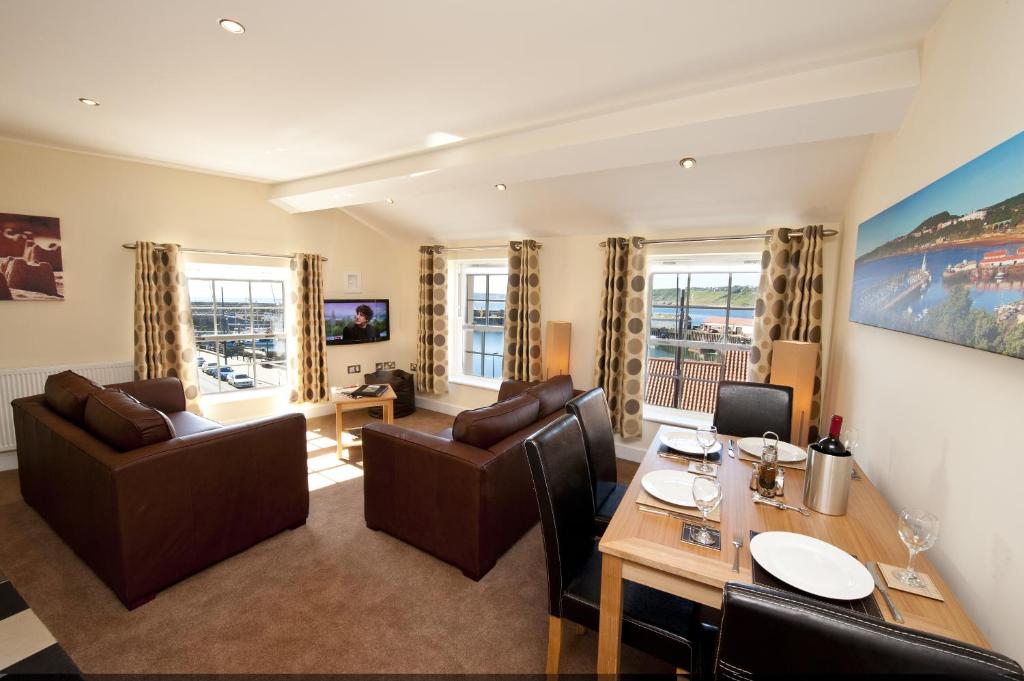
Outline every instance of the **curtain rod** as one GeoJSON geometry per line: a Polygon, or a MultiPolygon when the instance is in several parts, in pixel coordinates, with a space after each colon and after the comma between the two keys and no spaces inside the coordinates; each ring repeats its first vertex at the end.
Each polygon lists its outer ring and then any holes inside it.
{"type": "MultiPolygon", "coordinates": [[[[462,251],[466,250],[470,251],[475,250],[489,250],[508,247],[508,243],[503,244],[474,246],[454,247],[450,247],[442,245],[435,246],[435,248],[440,248],[442,252],[447,251],[462,251]]],[[[538,243],[537,246],[538,249],[542,248],[542,244],[538,243]]]]}
{"type": "MultiPolygon", "coordinates": [[[[179,249],[184,252],[207,254],[273,258],[284,258],[289,259],[295,256],[293,254],[276,254],[253,252],[230,251],[224,250],[187,248],[183,247],[179,249]]],[[[135,250],[138,246],[134,243],[125,243],[121,245],[124,249],[135,250]]],[[[321,256],[321,262],[327,262],[328,258],[321,256]]]]}
{"type": "MultiPolygon", "coordinates": [[[[671,243],[698,243],[724,241],[739,240],[758,240],[763,239],[767,234],[758,234],[727,236],[660,239],[648,239],[640,238],[641,246],[671,243]]],[[[829,229],[823,230],[823,236],[828,237],[834,236],[838,234],[837,230],[829,229]]],[[[802,234],[798,232],[790,232],[790,238],[802,238],[802,234]]],[[[600,242],[599,246],[606,247],[608,242],[600,242]]]]}

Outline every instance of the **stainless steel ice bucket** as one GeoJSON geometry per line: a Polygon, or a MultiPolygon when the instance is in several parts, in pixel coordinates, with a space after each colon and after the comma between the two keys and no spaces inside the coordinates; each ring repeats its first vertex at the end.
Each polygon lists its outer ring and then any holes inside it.
{"type": "Polygon", "coordinates": [[[853,457],[849,455],[840,456],[824,453],[809,446],[803,493],[803,502],[806,507],[827,515],[842,515],[846,513],[850,488],[853,457]]]}

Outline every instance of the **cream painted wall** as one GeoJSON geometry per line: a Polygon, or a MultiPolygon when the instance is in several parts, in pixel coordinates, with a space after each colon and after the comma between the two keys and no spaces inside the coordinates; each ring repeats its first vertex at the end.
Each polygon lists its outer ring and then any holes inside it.
{"type": "MultiPolygon", "coordinates": [[[[292,216],[267,202],[266,185],[221,177],[0,140],[0,212],[60,217],[66,273],[66,299],[61,302],[10,302],[0,304],[0,368],[132,360],[134,255],[119,245],[138,240],[178,243],[188,247],[283,253],[316,252],[328,257],[324,282],[326,296],[344,297],[342,282],[345,271],[361,271],[364,296],[390,298],[394,340],[379,344],[327,348],[331,384],[354,382],[344,372],[347,364],[361,364],[364,371],[373,369],[374,361],[395,361],[406,370],[415,357],[417,258],[415,245],[387,239],[335,210],[292,216]]],[[[286,398],[276,397],[204,404],[204,411],[217,420],[234,421],[288,409],[286,398]]]]}
{"type": "MultiPolygon", "coordinates": [[[[542,323],[551,320],[570,321],[572,325],[570,371],[576,388],[592,388],[597,349],[598,315],[603,275],[604,251],[598,244],[606,237],[590,235],[569,237],[544,237],[540,260],[542,296],[542,323]]],[[[839,258],[840,236],[827,239],[824,254],[826,274],[823,329],[824,367],[830,361],[827,352],[831,333],[833,302],[839,258]]],[[[496,391],[463,385],[452,385],[447,396],[431,399],[432,407],[456,413],[464,408],[472,408],[494,403],[496,391]]],[[[763,243],[759,241],[734,241],[702,244],[649,245],[649,254],[762,252],[763,243]]],[[[659,424],[647,421],[645,425],[643,439],[619,443],[619,456],[638,460],[658,430],[659,424]]],[[[693,230],[671,234],[658,233],[656,238],[722,236],[763,232],[766,226],[727,229],[693,230]]],[[[452,257],[479,257],[502,256],[501,252],[457,256],[454,251],[452,257]]],[[[826,224],[826,228],[839,229],[837,224],[826,224]]]]}
{"type": "Polygon", "coordinates": [[[1024,361],[848,322],[856,225],[1015,134],[1024,127],[1024,58],[1018,42],[1024,27],[1024,3],[999,0],[955,0],[923,43],[923,81],[899,132],[874,140],[848,209],[834,331],[833,358],[827,403],[859,430],[863,444],[856,457],[893,506],[921,506],[937,514],[943,522],[941,537],[929,556],[996,649],[1024,661],[1024,580],[1024,504],[1020,490],[1024,474],[1020,433],[1024,361]]]}

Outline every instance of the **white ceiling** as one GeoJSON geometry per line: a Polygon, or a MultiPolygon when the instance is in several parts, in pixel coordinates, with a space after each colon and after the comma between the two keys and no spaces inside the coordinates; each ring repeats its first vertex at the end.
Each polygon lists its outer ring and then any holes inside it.
{"type": "Polygon", "coordinates": [[[489,188],[473,188],[414,197],[389,206],[378,203],[345,208],[358,219],[391,234],[424,234],[438,241],[527,236],[535,237],[606,233],[610,226],[652,234],[694,228],[839,222],[869,139],[862,136],[703,158],[693,170],[683,170],[673,161],[553,178],[513,185],[505,193],[489,188]]]}
{"type": "Polygon", "coordinates": [[[450,238],[480,230],[548,233],[593,229],[609,220],[664,228],[773,219],[831,220],[841,212],[865,144],[863,136],[897,127],[917,81],[915,48],[948,0],[641,0],[524,0],[499,4],[468,0],[174,0],[2,0],[0,12],[0,136],[279,183],[269,189],[277,204],[293,212],[343,206],[370,224],[450,238]],[[697,176],[683,178],[669,159],[701,153],[697,176]],[[467,141],[430,151],[426,135],[444,131],[467,141]],[[216,22],[222,17],[238,18],[248,29],[241,37],[225,33],[216,22]],[[494,181],[509,182],[511,190],[500,196],[490,188],[494,181]],[[101,101],[94,110],[78,103],[79,96],[101,101]],[[397,205],[384,210],[382,197],[395,196],[397,205]]]}

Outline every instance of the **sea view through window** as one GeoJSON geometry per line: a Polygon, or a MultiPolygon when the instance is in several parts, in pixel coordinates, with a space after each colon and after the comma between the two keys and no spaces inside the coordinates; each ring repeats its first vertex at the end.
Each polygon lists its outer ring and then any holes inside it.
{"type": "Polygon", "coordinates": [[[651,405],[708,414],[713,412],[719,380],[745,380],[753,330],[754,307],[760,275],[755,265],[747,264],[744,271],[699,271],[682,269],[667,272],[668,266],[654,267],[649,279],[649,334],[645,402],[651,405]]]}

